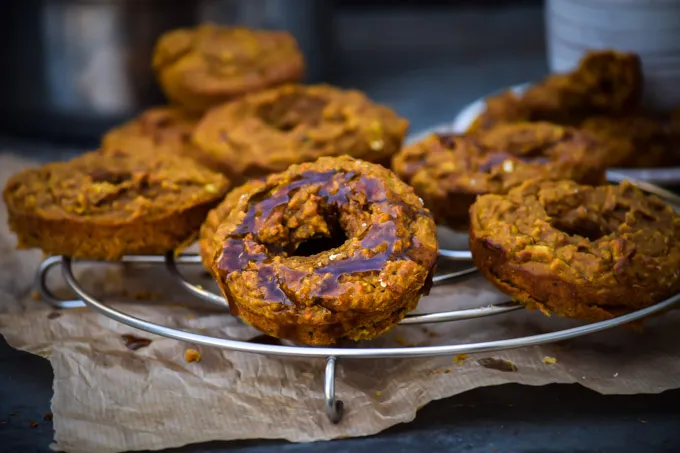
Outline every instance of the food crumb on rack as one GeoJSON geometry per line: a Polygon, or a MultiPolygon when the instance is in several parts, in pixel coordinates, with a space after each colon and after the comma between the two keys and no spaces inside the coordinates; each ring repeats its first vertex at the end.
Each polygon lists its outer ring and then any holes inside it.
{"type": "Polygon", "coordinates": [[[457,365],[460,366],[464,365],[466,359],[470,357],[469,356],[468,354],[457,354],[457,355],[453,357],[452,361],[457,365]]]}
{"type": "Polygon", "coordinates": [[[406,343],[405,339],[401,336],[397,336],[395,339],[395,342],[400,345],[405,346],[406,344],[406,343]]]}
{"type": "Polygon", "coordinates": [[[43,300],[42,299],[40,292],[37,290],[33,290],[31,293],[31,299],[37,301],[43,300]]]}
{"type": "Polygon", "coordinates": [[[546,356],[543,358],[543,362],[546,364],[550,365],[555,364],[557,363],[557,359],[554,357],[546,356]]]}
{"type": "Polygon", "coordinates": [[[447,374],[451,372],[451,369],[448,368],[444,370],[444,373],[447,374]]]}
{"type": "Polygon", "coordinates": [[[200,352],[194,349],[187,349],[185,352],[185,361],[188,363],[200,362],[201,358],[201,356],[200,352]]]}
{"type": "Polygon", "coordinates": [[[39,426],[39,424],[37,422],[33,421],[32,420],[29,424],[30,429],[31,428],[35,428],[39,426]]]}

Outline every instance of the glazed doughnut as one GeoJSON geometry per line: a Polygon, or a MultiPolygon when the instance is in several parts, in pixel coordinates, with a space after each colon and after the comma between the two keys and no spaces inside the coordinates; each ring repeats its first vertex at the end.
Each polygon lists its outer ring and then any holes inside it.
{"type": "Polygon", "coordinates": [[[172,155],[154,155],[147,153],[136,153],[115,149],[90,152],[66,162],[52,163],[12,175],[2,193],[8,210],[10,228],[17,234],[19,248],[39,247],[47,254],[72,256],[78,258],[113,260],[127,254],[161,254],[183,247],[193,238],[208,212],[221,201],[229,187],[227,179],[198,165],[191,160],[172,155]]]}
{"type": "Polygon", "coordinates": [[[488,193],[503,193],[529,179],[542,180],[572,179],[587,184],[598,184],[605,181],[604,163],[597,143],[592,137],[575,129],[546,123],[518,123],[500,125],[484,133],[473,136],[433,134],[424,140],[403,149],[393,160],[393,170],[406,182],[412,186],[432,212],[437,222],[458,229],[466,229],[469,221],[469,208],[477,196],[488,193]]]}
{"type": "Polygon", "coordinates": [[[199,149],[199,157],[203,163],[239,182],[284,170],[293,164],[313,161],[322,156],[349,155],[366,161],[389,165],[390,157],[398,151],[408,127],[408,122],[386,107],[375,104],[359,91],[343,90],[326,85],[303,86],[299,85],[290,85],[249,95],[241,99],[211,110],[198,125],[194,134],[194,141],[199,149]]]}
{"type": "Polygon", "coordinates": [[[185,28],[171,31],[161,36],[154,49],[153,66],[167,98],[187,111],[201,113],[212,107],[234,99],[245,94],[288,83],[299,82],[304,74],[304,60],[295,40],[288,32],[277,31],[252,30],[241,27],[222,27],[212,24],[204,24],[192,29],[185,28]]]}
{"type": "Polygon", "coordinates": [[[412,190],[388,170],[378,165],[343,156],[336,158],[321,158],[315,162],[292,166],[285,172],[271,175],[264,181],[250,182],[233,192],[213,213],[201,233],[201,251],[204,261],[211,263],[211,269],[233,313],[249,324],[271,336],[293,340],[308,344],[331,344],[342,338],[354,340],[370,339],[390,329],[416,306],[420,297],[429,291],[437,254],[436,228],[432,217],[412,190]]]}
{"type": "Polygon", "coordinates": [[[583,186],[571,181],[554,182],[528,182],[503,195],[487,195],[479,197],[471,209],[470,246],[474,262],[483,274],[500,289],[528,307],[563,316],[592,321],[598,321],[651,305],[680,292],[680,218],[671,207],[655,196],[645,194],[635,186],[625,182],[617,186],[583,186]]]}

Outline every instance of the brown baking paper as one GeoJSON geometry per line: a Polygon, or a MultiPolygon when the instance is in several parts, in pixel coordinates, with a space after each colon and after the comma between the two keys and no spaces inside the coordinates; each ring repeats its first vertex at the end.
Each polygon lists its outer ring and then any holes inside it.
{"type": "MultiPolygon", "coordinates": [[[[540,385],[552,383],[577,383],[605,394],[657,393],[680,386],[680,314],[677,310],[648,321],[644,333],[622,328],[558,344],[455,358],[340,360],[335,391],[346,407],[342,422],[333,426],[323,411],[323,360],[276,358],[196,346],[142,332],[116,322],[86,308],[57,311],[31,296],[34,272],[42,256],[37,251],[15,251],[15,238],[7,231],[4,205],[0,217],[0,332],[12,346],[49,359],[55,371],[53,406],[56,447],[71,452],[110,452],[164,448],[205,441],[257,438],[276,438],[299,442],[375,434],[395,424],[413,421],[417,410],[432,400],[448,397],[474,388],[509,383],[540,385]],[[127,349],[121,335],[131,335],[151,340],[150,344],[137,350],[127,349]],[[188,347],[200,350],[201,362],[187,363],[184,356],[188,347]],[[546,357],[557,359],[555,364],[546,363],[546,357]]],[[[106,300],[141,299],[133,303],[114,303],[128,313],[154,322],[211,335],[247,340],[259,333],[235,320],[224,310],[212,308],[184,293],[162,267],[80,265],[76,273],[89,291],[106,300]]],[[[423,326],[401,326],[369,344],[373,346],[398,346],[467,343],[542,333],[576,323],[522,310],[490,318],[423,326]]],[[[480,305],[506,300],[478,277],[459,284],[435,288],[420,304],[420,312],[480,305]]],[[[28,163],[4,154],[0,158],[0,181],[3,187],[8,175],[25,167],[28,163]]],[[[207,277],[195,268],[192,279],[209,285],[207,277]]],[[[63,287],[58,274],[51,284],[63,287]]]]}

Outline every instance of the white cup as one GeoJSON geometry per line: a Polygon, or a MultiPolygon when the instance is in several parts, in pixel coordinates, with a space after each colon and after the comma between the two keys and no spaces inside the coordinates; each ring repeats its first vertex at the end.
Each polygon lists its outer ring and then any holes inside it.
{"type": "Polygon", "coordinates": [[[611,49],[638,53],[642,62],[645,81],[643,102],[647,107],[657,110],[669,110],[680,106],[680,0],[546,0],[545,11],[549,66],[552,72],[564,72],[574,69],[587,51],[601,49],[611,49]]]}

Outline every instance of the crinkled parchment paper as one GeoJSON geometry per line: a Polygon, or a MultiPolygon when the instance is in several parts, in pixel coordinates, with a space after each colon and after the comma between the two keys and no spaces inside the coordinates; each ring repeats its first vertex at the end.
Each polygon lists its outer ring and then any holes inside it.
{"type": "MultiPolygon", "coordinates": [[[[413,420],[418,409],[429,402],[478,387],[510,383],[533,385],[576,382],[599,392],[612,394],[655,393],[680,386],[680,314],[677,310],[647,322],[644,333],[622,328],[563,343],[504,352],[479,354],[457,360],[450,356],[422,359],[340,360],[336,389],[346,408],[341,424],[330,424],[323,411],[322,383],[324,361],[320,359],[295,359],[273,358],[191,345],[137,331],[85,308],[56,311],[31,296],[34,271],[42,256],[37,251],[14,251],[15,239],[7,230],[4,205],[0,213],[0,332],[13,347],[43,356],[51,362],[55,373],[53,408],[56,447],[72,452],[107,452],[163,448],[204,441],[255,438],[279,438],[299,442],[373,434],[396,424],[413,420]],[[122,334],[152,340],[148,346],[132,351],[125,346],[122,334]],[[184,356],[187,347],[200,350],[201,362],[187,363],[184,356]],[[488,367],[490,357],[515,364],[488,367]],[[555,364],[546,364],[545,357],[557,359],[555,364]]],[[[135,302],[115,302],[130,314],[159,323],[208,334],[246,340],[259,333],[235,320],[229,314],[191,299],[161,268],[82,265],[76,268],[79,278],[90,291],[108,301],[139,299],[135,302]]],[[[441,344],[483,341],[544,332],[575,323],[534,312],[519,311],[489,318],[424,326],[400,327],[371,343],[376,346],[441,344]]],[[[455,286],[437,287],[421,304],[419,310],[472,306],[505,300],[478,277],[455,286]]],[[[8,176],[28,164],[7,154],[0,156],[0,183],[3,187],[8,176]]],[[[195,281],[209,284],[207,277],[196,269],[195,281]]],[[[63,287],[57,274],[51,284],[63,287]]]]}

